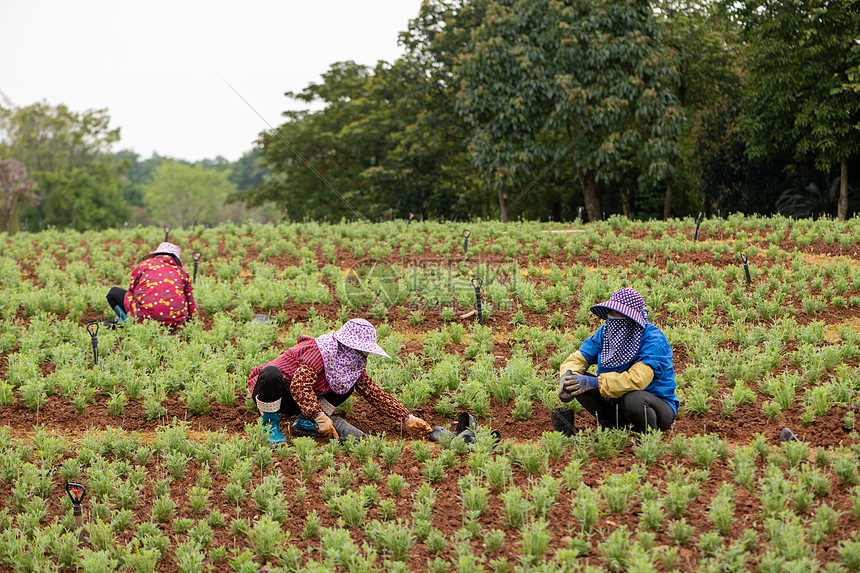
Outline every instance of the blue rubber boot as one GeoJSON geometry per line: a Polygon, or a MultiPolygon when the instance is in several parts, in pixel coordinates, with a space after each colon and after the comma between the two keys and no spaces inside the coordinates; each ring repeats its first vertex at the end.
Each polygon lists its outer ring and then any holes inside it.
{"type": "Polygon", "coordinates": [[[294,430],[298,430],[308,432],[314,432],[318,431],[318,426],[314,421],[307,418],[303,416],[299,416],[293,423],[290,427],[294,430]]]}
{"type": "Polygon", "coordinates": [[[124,324],[127,318],[127,314],[121,305],[116,305],[113,309],[117,315],[119,324],[124,324]]]}
{"type": "Polygon", "coordinates": [[[276,412],[261,413],[262,424],[269,436],[267,440],[269,444],[274,445],[286,443],[286,438],[279,429],[280,419],[279,414],[276,412]]]}

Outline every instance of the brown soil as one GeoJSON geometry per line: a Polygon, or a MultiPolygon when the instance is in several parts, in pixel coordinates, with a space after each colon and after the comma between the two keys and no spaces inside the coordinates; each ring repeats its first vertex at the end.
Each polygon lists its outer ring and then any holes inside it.
{"type": "MultiPolygon", "coordinates": [[[[256,423],[256,415],[245,410],[242,397],[229,407],[213,402],[208,414],[192,416],[179,398],[171,395],[164,403],[168,413],[161,419],[147,420],[140,401],[129,400],[121,417],[108,413],[106,396],[100,395],[81,413],[77,413],[68,398],[54,395],[43,409],[31,413],[20,401],[0,409],[0,421],[13,437],[28,437],[36,424],[74,440],[91,431],[119,428],[125,432],[137,432],[145,442],[153,437],[156,429],[173,419],[187,420],[194,439],[206,441],[208,432],[225,431],[230,435],[242,434],[247,423],[256,423]]],[[[779,451],[779,431],[787,425],[814,450],[840,446],[857,447],[858,436],[843,429],[845,408],[835,406],[808,427],[800,422],[802,407],[797,404],[777,420],[769,423],[761,412],[763,397],[759,394],[754,404],[740,407],[730,419],[722,417],[715,399],[711,410],[698,417],[681,416],[668,433],[665,443],[678,436],[714,433],[733,447],[751,443],[757,433],[764,435],[774,454],[779,451]]],[[[276,456],[273,465],[264,472],[281,471],[290,515],[283,528],[290,532],[289,543],[305,550],[306,559],[323,559],[320,540],[301,537],[308,514],[316,510],[324,527],[338,527],[337,520],[327,508],[320,491],[326,473],[320,470],[305,483],[292,455],[283,460],[276,456]],[[302,485],[307,489],[305,499],[299,499],[302,485]]],[[[431,556],[422,542],[414,546],[406,563],[410,571],[427,571],[429,559],[456,560],[453,546],[456,533],[465,525],[457,480],[471,471],[463,458],[435,485],[437,495],[432,523],[449,539],[444,551],[431,556]]],[[[712,526],[707,514],[711,501],[722,482],[734,483],[728,459],[720,459],[709,469],[699,496],[691,502],[683,518],[696,529],[690,543],[679,548],[680,570],[695,571],[704,556],[696,543],[712,526]]],[[[212,498],[203,515],[192,515],[188,502],[188,489],[195,485],[201,464],[193,460],[187,465],[186,476],[171,483],[171,497],[179,506],[171,521],[183,517],[199,519],[218,509],[229,519],[241,517],[252,523],[260,515],[249,495],[238,507],[221,495],[228,479],[212,471],[212,498]]],[[[424,482],[423,467],[408,447],[393,468],[384,469],[377,485],[381,499],[391,499],[397,506],[396,517],[412,521],[412,493],[424,482]],[[395,472],[407,478],[410,488],[397,498],[384,487],[385,479],[395,472]]],[[[539,440],[551,427],[548,408],[538,402],[533,403],[530,420],[520,421],[512,419],[513,401],[504,405],[492,398],[488,416],[478,422],[499,431],[506,442],[519,443],[539,440]]],[[[831,475],[831,491],[812,506],[825,503],[842,512],[835,532],[813,548],[820,563],[839,561],[838,542],[851,538],[859,525],[852,515],[853,504],[851,486],[842,485],[831,475]]],[[[494,491],[479,522],[484,533],[497,528],[505,533],[504,549],[486,556],[487,561],[504,557],[512,564],[519,562],[521,531],[507,526],[499,493],[494,491]]],[[[616,528],[626,526],[632,533],[640,529],[641,501],[636,499],[621,513],[603,515],[598,530],[590,537],[591,553],[582,560],[599,567],[607,565],[597,547],[616,528]]],[[[533,260],[536,267],[580,265],[629,268],[643,252],[601,253],[597,260],[555,249],[550,255],[533,260]]],[[[753,528],[764,541],[762,506],[758,496],[736,486],[735,517],[737,525],[723,540],[724,548],[739,539],[744,528],[753,528]]],[[[551,536],[550,553],[582,534],[570,513],[573,493],[564,489],[547,516],[551,536]]],[[[350,249],[337,249],[338,267],[349,268],[364,264],[454,264],[464,259],[460,253],[445,257],[428,252],[403,257],[396,247],[391,256],[381,260],[354,256],[350,249]]],[[[403,353],[421,355],[420,336],[445,324],[436,310],[428,310],[421,324],[412,324],[407,313],[390,308],[386,321],[408,339],[403,353]]],[[[594,487],[601,485],[606,475],[630,471],[639,461],[630,445],[618,455],[602,461],[592,456],[583,468],[583,482],[594,487]]],[[[365,432],[391,439],[407,438],[396,425],[376,415],[361,399],[344,418],[365,432]]],[[[494,349],[496,367],[504,367],[514,348],[507,335],[516,327],[509,322],[517,309],[495,310],[488,323],[498,337],[494,349]]],[[[804,325],[816,319],[831,324],[860,319],[860,309],[851,307],[805,314],[798,300],[788,302],[796,311],[795,320],[804,325]]],[[[149,521],[153,496],[153,476],[164,476],[162,461],[156,457],[147,462],[148,478],[135,509],[135,523],[149,521]]],[[[646,483],[655,484],[665,495],[665,479],[669,469],[698,469],[690,458],[676,459],[665,453],[647,472],[646,483]]],[[[544,474],[560,477],[571,460],[569,450],[559,460],[549,462],[538,475],[531,476],[514,466],[512,484],[529,489],[544,474]]],[[[717,262],[710,252],[689,252],[673,255],[674,264],[726,266],[738,264],[727,253],[717,262]]],[[[846,256],[855,263],[860,259],[856,245],[844,250],[838,243],[826,245],[820,239],[802,252],[818,255],[846,256]]],[[[414,410],[430,424],[453,428],[454,421],[438,416],[435,398],[414,410]]],[[[554,302],[543,315],[522,307],[528,325],[548,328],[550,314],[570,309],[554,302]]],[[[166,572],[179,571],[174,561],[177,537],[169,523],[159,526],[173,541],[158,570],[166,572]]],[[[227,527],[216,530],[211,546],[248,547],[248,541],[234,536],[227,527]]],[[[288,322],[305,322],[309,308],[291,302],[269,314],[284,313],[288,322]]],[[[48,521],[64,513],[59,502],[64,494],[59,484],[49,500],[48,521]]],[[[510,264],[512,259],[504,255],[481,255],[469,261],[498,265],[510,264]]],[[[317,314],[337,321],[340,304],[314,305],[317,314]]],[[[657,546],[676,546],[666,531],[668,517],[654,539],[657,546]]],[[[684,348],[675,349],[675,371],[682,374],[689,360],[684,348]]],[[[22,264],[23,278],[41,288],[34,265],[22,264]]],[[[579,430],[596,428],[595,420],[585,412],[576,418],[579,430]]],[[[100,309],[88,309],[80,319],[81,326],[105,316],[100,309]]],[[[301,264],[294,257],[281,256],[268,259],[267,264],[286,266],[301,264]]],[[[533,361],[539,369],[547,369],[546,360],[557,351],[551,346],[533,361]]],[[[724,240],[720,233],[702,227],[698,240],[724,240]]],[[[349,529],[354,542],[360,546],[367,538],[364,528],[349,529]]],[[[647,256],[648,265],[667,267],[662,253],[647,256]]],[[[259,253],[251,246],[243,260],[243,268],[257,260],[259,253]]],[[[373,485],[357,470],[352,488],[373,485]]],[[[8,353],[0,355],[0,378],[5,379],[8,368],[8,353]]],[[[28,325],[30,318],[21,311],[11,320],[18,325],[28,325]]],[[[484,554],[481,537],[471,542],[474,555],[484,554]]],[[[117,535],[117,544],[127,544],[133,536],[130,530],[117,535]]],[[[778,246],[791,254],[796,248],[786,237],[778,246]]],[[[445,352],[462,352],[466,344],[448,345],[445,352]]],[[[250,490],[260,483],[263,474],[256,468],[250,490]]],[[[356,471],[362,464],[339,456],[338,465],[349,462],[356,471]]],[[[630,237],[644,240],[651,234],[637,229],[630,237]]],[[[380,518],[378,508],[371,508],[365,521],[380,518]]],[[[204,328],[211,328],[213,318],[201,312],[204,328]]],[[[695,323],[700,315],[696,309],[683,319],[695,323]]],[[[527,255],[514,257],[523,268],[529,265],[527,255]]],[[[213,273],[213,268],[205,261],[198,272],[213,273]]],[[[320,268],[326,264],[320,248],[316,249],[320,268]]],[[[43,375],[52,372],[54,364],[44,363],[43,375]]],[[[0,572],[14,571],[11,564],[2,564],[0,572]]],[[[226,253],[223,238],[217,252],[226,253]]],[[[758,478],[763,475],[764,464],[760,462],[758,478]]],[[[473,319],[456,321],[468,326],[473,319]]],[[[225,571],[225,563],[212,568],[225,571]]],[[[669,228],[667,235],[681,234],[669,228]]],[[[752,550],[750,569],[757,550],[752,550]]],[[[763,250],[770,244],[758,241],[763,250]]],[[[682,233],[691,237],[691,228],[682,233]]],[[[726,316],[717,317],[725,325],[726,316]]],[[[281,427],[287,431],[289,419],[281,427]]]]}

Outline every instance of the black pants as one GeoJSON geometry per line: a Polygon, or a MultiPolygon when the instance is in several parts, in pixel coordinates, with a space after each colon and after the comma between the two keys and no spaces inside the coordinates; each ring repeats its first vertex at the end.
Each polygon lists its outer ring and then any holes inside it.
{"type": "MultiPolygon", "coordinates": [[[[258,376],[252,394],[252,399],[259,398],[263,402],[274,402],[281,398],[279,413],[289,416],[300,415],[301,411],[291,394],[286,389],[283,374],[279,368],[273,365],[269,365],[262,370],[258,376]]],[[[354,390],[354,385],[348,392],[341,394],[330,392],[320,396],[336,407],[346,401],[354,390]]]]}
{"type": "Polygon", "coordinates": [[[639,390],[629,392],[622,397],[617,405],[617,409],[601,396],[597,389],[592,389],[574,398],[588,411],[594,415],[601,426],[607,427],[630,426],[634,431],[641,432],[648,428],[652,429],[667,430],[674,422],[675,414],[670,405],[660,398],[648,392],[639,390]]]}
{"type": "Polygon", "coordinates": [[[119,287],[112,287],[106,296],[106,298],[112,311],[117,305],[127,312],[124,306],[124,298],[127,292],[126,290],[119,287]]]}

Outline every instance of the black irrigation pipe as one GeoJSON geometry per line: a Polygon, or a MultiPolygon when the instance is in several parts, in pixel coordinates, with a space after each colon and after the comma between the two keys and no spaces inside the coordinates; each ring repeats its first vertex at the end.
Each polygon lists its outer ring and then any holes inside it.
{"type": "Polygon", "coordinates": [[[94,365],[98,365],[98,340],[97,335],[99,327],[98,321],[91,321],[86,324],[86,328],[90,335],[92,344],[93,351],[94,365]]]}
{"type": "Polygon", "coordinates": [[[696,242],[698,237],[699,229],[702,218],[702,212],[699,212],[698,215],[696,222],[696,226],[693,240],[696,242]]]}
{"type": "Polygon", "coordinates": [[[746,254],[742,253],[741,256],[745,273],[746,281],[748,287],[751,283],[751,278],[748,263],[748,259],[746,254]]]}
{"type": "Polygon", "coordinates": [[[196,282],[196,278],[198,270],[198,266],[202,255],[200,251],[196,251],[192,253],[193,265],[193,273],[192,282],[196,282]]]}
{"type": "Polygon", "coordinates": [[[472,286],[475,288],[476,302],[476,306],[479,324],[483,326],[482,302],[481,295],[481,287],[483,282],[480,277],[474,277],[471,281],[472,286]]]}

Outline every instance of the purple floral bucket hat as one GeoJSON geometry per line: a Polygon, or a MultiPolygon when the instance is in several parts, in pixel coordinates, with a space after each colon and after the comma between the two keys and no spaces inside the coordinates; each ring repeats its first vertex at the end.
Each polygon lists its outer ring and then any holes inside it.
{"type": "Polygon", "coordinates": [[[161,242],[155,250],[148,255],[144,257],[144,260],[159,255],[170,255],[181,265],[181,260],[180,256],[181,250],[177,245],[169,242],[161,242]]]}
{"type": "Polygon", "coordinates": [[[391,358],[377,343],[377,336],[375,327],[368,321],[364,319],[358,318],[349,320],[333,333],[334,339],[347,347],[361,351],[376,354],[387,358],[391,358]]]}
{"type": "Polygon", "coordinates": [[[591,312],[602,319],[606,319],[609,310],[614,310],[631,319],[644,329],[646,327],[648,311],[645,308],[645,301],[641,294],[631,288],[620,288],[613,293],[608,301],[594,305],[590,308],[591,312]]]}

